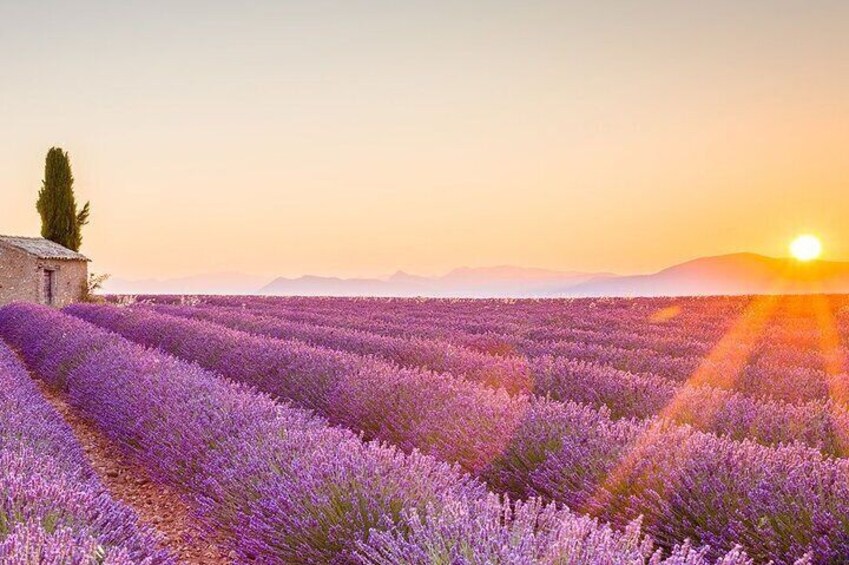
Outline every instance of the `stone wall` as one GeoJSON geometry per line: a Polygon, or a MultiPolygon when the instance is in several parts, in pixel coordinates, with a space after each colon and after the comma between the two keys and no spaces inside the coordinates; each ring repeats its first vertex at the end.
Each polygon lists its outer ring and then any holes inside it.
{"type": "Polygon", "coordinates": [[[15,248],[0,244],[0,306],[15,301],[46,303],[46,298],[43,294],[43,270],[48,269],[54,271],[54,306],[62,306],[79,301],[82,297],[82,290],[88,275],[88,267],[86,261],[40,259],[15,248]]]}

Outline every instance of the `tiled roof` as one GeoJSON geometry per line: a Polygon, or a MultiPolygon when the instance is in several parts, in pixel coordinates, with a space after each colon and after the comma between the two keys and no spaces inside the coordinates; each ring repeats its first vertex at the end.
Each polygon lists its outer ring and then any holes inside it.
{"type": "Polygon", "coordinates": [[[85,256],[62,246],[52,241],[42,238],[4,236],[0,236],[0,244],[6,244],[21,250],[31,255],[44,259],[54,259],[75,260],[90,261],[85,256]]]}

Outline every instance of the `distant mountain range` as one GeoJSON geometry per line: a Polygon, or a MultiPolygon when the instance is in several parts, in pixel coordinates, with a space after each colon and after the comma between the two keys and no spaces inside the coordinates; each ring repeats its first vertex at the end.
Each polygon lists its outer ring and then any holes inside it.
{"type": "Polygon", "coordinates": [[[821,261],[802,263],[793,259],[775,258],[749,253],[698,258],[651,274],[623,276],[606,273],[590,273],[501,266],[489,268],[460,268],[436,277],[419,276],[400,272],[386,278],[343,278],[312,276],[293,278],[278,278],[263,286],[264,280],[258,277],[233,273],[205,275],[168,280],[129,281],[118,279],[110,280],[104,290],[111,293],[130,294],[252,294],[314,296],[459,297],[514,297],[518,298],[627,296],[729,295],[784,293],[849,293],[849,263],[821,261]]]}
{"type": "Polygon", "coordinates": [[[622,276],[590,281],[563,289],[570,296],[654,296],[767,294],[849,293],[849,263],[843,262],[815,261],[805,263],[792,259],[767,257],[750,252],[697,259],[673,266],[653,274],[632,276],[622,276]]]}
{"type": "Polygon", "coordinates": [[[156,279],[132,280],[117,278],[110,278],[104,285],[103,292],[117,294],[238,294],[242,295],[257,294],[267,279],[260,277],[238,273],[216,273],[164,280],[156,279]]]}
{"type": "Polygon", "coordinates": [[[439,277],[425,277],[399,272],[385,279],[344,279],[340,278],[307,276],[296,278],[278,278],[261,289],[259,293],[272,295],[333,296],[386,296],[407,297],[422,296],[445,297],[532,297],[549,296],[564,289],[594,280],[603,280],[614,275],[603,273],[566,272],[538,269],[503,266],[490,268],[459,268],[439,277]]]}

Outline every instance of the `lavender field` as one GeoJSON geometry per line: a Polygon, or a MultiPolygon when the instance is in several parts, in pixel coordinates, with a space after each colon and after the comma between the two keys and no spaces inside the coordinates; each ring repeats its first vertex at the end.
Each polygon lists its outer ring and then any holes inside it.
{"type": "Polygon", "coordinates": [[[214,537],[228,563],[508,564],[652,564],[845,563],[849,552],[849,387],[844,341],[849,329],[849,298],[818,295],[686,299],[440,300],[229,297],[114,297],[106,304],[76,304],[60,310],[18,303],[0,309],[0,459],[5,469],[0,507],[0,555],[5,563],[165,563],[185,561],[131,505],[113,499],[89,464],[73,433],[39,391],[52,391],[157,485],[177,493],[201,531],[214,537]]]}

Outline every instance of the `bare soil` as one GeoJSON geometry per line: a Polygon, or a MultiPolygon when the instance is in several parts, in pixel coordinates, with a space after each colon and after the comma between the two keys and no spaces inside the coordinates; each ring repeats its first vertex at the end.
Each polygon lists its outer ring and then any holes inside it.
{"type": "Polygon", "coordinates": [[[122,455],[114,444],[91,423],[80,415],[71,407],[62,394],[39,380],[35,379],[43,395],[71,427],[82,446],[92,467],[112,496],[135,510],[141,521],[157,530],[162,537],[162,546],[178,558],[181,563],[211,565],[234,563],[234,555],[224,550],[223,537],[217,538],[202,530],[193,516],[190,507],[174,489],[152,482],[144,470],[122,455]]]}

